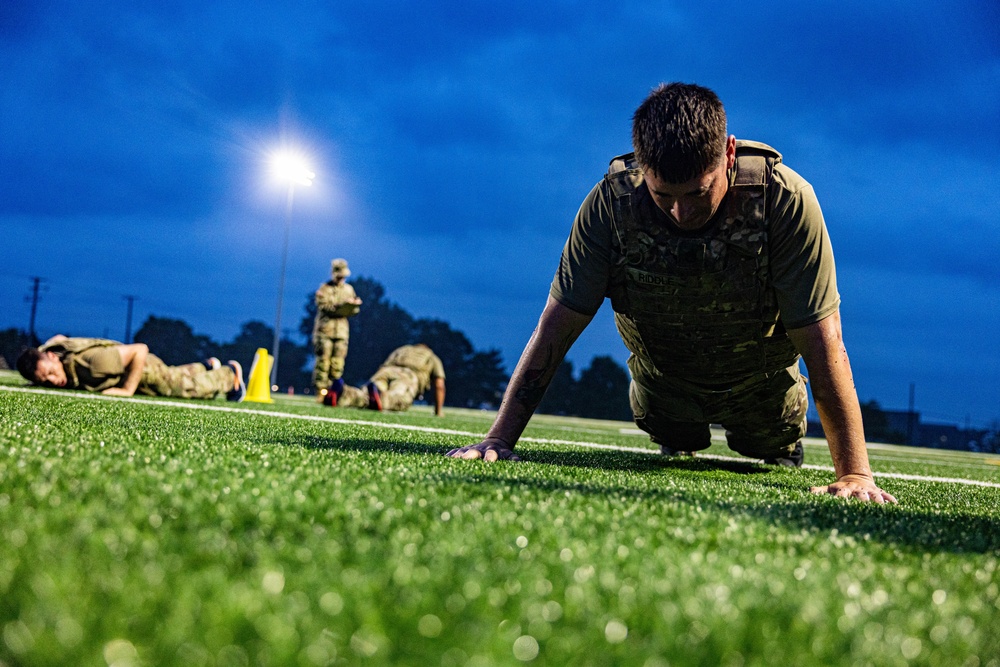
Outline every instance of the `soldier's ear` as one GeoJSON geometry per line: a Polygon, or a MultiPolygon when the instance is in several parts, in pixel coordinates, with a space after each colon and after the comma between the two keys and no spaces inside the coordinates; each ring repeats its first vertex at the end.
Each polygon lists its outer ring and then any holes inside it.
{"type": "Polygon", "coordinates": [[[725,152],[726,160],[726,167],[728,171],[735,166],[736,154],[736,139],[734,135],[730,135],[727,139],[725,152]]]}

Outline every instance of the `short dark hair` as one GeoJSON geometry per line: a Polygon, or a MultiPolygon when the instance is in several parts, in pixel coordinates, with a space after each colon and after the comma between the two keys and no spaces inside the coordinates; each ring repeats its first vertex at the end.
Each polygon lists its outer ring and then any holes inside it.
{"type": "Polygon", "coordinates": [[[640,165],[655,172],[657,176],[670,183],[684,183],[716,166],[725,153],[726,143],[726,115],[723,105],[715,93],[709,89],[693,84],[672,83],[660,85],[646,98],[633,114],[632,139],[636,157],[640,165]]]}
{"type": "Polygon", "coordinates": [[[38,348],[31,347],[23,350],[16,360],[16,367],[19,373],[27,380],[34,383],[38,383],[37,376],[37,366],[42,357],[42,353],[38,348]]]}

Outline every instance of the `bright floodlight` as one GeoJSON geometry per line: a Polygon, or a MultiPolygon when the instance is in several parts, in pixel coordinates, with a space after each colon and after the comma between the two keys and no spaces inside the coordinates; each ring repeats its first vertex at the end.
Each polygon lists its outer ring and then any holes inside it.
{"type": "Polygon", "coordinates": [[[310,170],[303,156],[299,153],[284,151],[275,154],[272,159],[272,170],[277,177],[292,184],[307,186],[311,185],[316,173],[310,170]]]}

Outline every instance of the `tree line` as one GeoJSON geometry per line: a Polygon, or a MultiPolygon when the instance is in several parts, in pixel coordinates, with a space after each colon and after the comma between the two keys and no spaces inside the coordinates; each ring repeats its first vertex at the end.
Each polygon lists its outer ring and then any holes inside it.
{"type": "MultiPolygon", "coordinates": [[[[402,345],[424,342],[441,358],[447,374],[446,405],[475,408],[497,408],[509,377],[498,349],[477,350],[465,334],[441,319],[415,317],[387,297],[385,287],[374,279],[360,276],[349,281],[363,302],[360,312],[351,319],[349,350],[344,375],[345,382],[358,386],[366,382],[392,350],[402,345]]],[[[537,412],[606,419],[631,420],[627,397],[629,380],[628,372],[609,356],[598,356],[575,379],[573,364],[567,360],[561,365],[537,412]]],[[[182,364],[214,356],[223,360],[236,359],[248,369],[258,348],[272,348],[274,328],[256,319],[243,323],[232,341],[221,343],[204,334],[198,334],[183,320],[150,315],[134,335],[134,342],[144,343],[167,364],[182,364]]],[[[297,341],[286,332],[282,335],[276,382],[281,391],[308,392],[311,386],[311,334],[316,311],[314,296],[311,292],[306,295],[303,315],[299,323],[297,341]]],[[[18,329],[0,330],[0,354],[11,368],[23,347],[40,344],[18,329]]]]}
{"type": "MultiPolygon", "coordinates": [[[[424,341],[441,358],[447,373],[447,406],[496,409],[501,400],[508,376],[499,350],[476,350],[465,334],[439,319],[417,318],[387,298],[384,286],[374,279],[359,276],[350,281],[364,305],[351,320],[350,344],[344,378],[350,384],[362,386],[395,347],[424,341]]],[[[561,363],[538,409],[539,413],[628,421],[633,417],[628,403],[629,372],[609,356],[596,356],[577,378],[571,361],[561,363]]],[[[256,319],[243,324],[234,339],[223,344],[196,332],[184,320],[149,316],[133,338],[144,343],[168,364],[180,364],[212,357],[239,360],[248,370],[257,348],[271,349],[274,328],[256,319]]],[[[277,377],[277,386],[303,393],[311,388],[311,335],[316,309],[311,291],[305,298],[304,312],[298,327],[299,341],[283,335],[277,377]]],[[[888,413],[874,400],[860,403],[866,436],[869,441],[904,444],[913,438],[889,421],[888,413]]],[[[17,357],[25,347],[41,344],[25,331],[11,328],[0,331],[0,368],[13,368],[17,357]]],[[[988,429],[974,431],[978,451],[1000,452],[1000,421],[994,421],[988,429]]]]}
{"type": "MultiPolygon", "coordinates": [[[[416,318],[386,298],[384,286],[371,278],[358,277],[350,282],[364,303],[359,314],[351,318],[349,350],[344,375],[345,383],[362,386],[390,353],[401,345],[423,342],[430,346],[441,359],[446,369],[448,386],[447,405],[469,407],[498,404],[506,378],[502,358],[498,350],[476,350],[466,336],[443,321],[430,318],[416,318]]],[[[272,348],[274,328],[257,320],[245,322],[230,343],[219,344],[207,336],[194,333],[188,324],[180,320],[150,316],[135,334],[134,341],[144,343],[168,364],[183,363],[212,356],[222,359],[235,359],[248,368],[258,348],[272,348]]],[[[312,351],[311,336],[316,309],[312,292],[306,295],[303,314],[295,338],[283,331],[275,381],[281,391],[292,390],[299,393],[310,391],[312,351]]]]}

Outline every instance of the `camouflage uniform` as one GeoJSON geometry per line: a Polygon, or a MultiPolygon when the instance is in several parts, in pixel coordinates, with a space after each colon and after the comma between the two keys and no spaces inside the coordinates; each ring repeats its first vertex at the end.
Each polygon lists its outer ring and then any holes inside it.
{"type": "MultiPolygon", "coordinates": [[[[67,377],[66,388],[98,392],[121,385],[126,373],[117,349],[122,344],[111,340],[91,338],[69,338],[64,340],[50,341],[39,348],[42,352],[51,351],[59,356],[67,377]]],[[[212,399],[220,394],[224,395],[233,389],[235,378],[233,370],[228,365],[211,371],[203,363],[193,363],[180,366],[169,366],[153,354],[148,354],[136,393],[153,396],[212,399]]]]}
{"type": "Polygon", "coordinates": [[[149,354],[136,393],[154,396],[212,399],[220,395],[224,396],[233,390],[235,381],[235,373],[227,364],[213,370],[208,369],[201,363],[192,363],[179,366],[169,366],[153,354],[149,354]]]}
{"type": "MultiPolygon", "coordinates": [[[[384,410],[393,411],[402,411],[408,409],[416,399],[433,386],[435,379],[445,379],[445,372],[441,360],[425,344],[403,346],[393,351],[370,379],[379,389],[384,410]]],[[[346,407],[367,407],[369,402],[368,395],[363,389],[347,386],[337,404],[346,407]]]]}
{"type": "Polygon", "coordinates": [[[674,450],[700,450],[710,445],[709,422],[725,425],[731,449],[756,458],[786,457],[804,433],[807,402],[804,377],[799,374],[797,352],[787,335],[785,327],[805,326],[833,314],[839,306],[832,255],[821,214],[809,184],[780,163],[780,154],[764,144],[738,141],[736,165],[730,174],[729,189],[714,218],[700,230],[684,231],[666,223],[650,197],[639,166],[631,154],[614,159],[608,173],[582,207],[552,287],[552,297],[569,308],[589,315],[606,295],[611,299],[618,331],[630,353],[630,400],[636,423],[658,443],[674,450]]]}
{"type": "Polygon", "coordinates": [[[353,286],[342,281],[338,283],[337,278],[345,278],[351,274],[346,261],[342,259],[336,259],[331,262],[333,279],[321,285],[315,293],[315,304],[317,308],[312,337],[315,360],[312,382],[317,395],[324,393],[333,381],[342,377],[348,349],[349,333],[348,317],[356,315],[361,310],[359,306],[350,302],[357,298],[353,286]]]}

